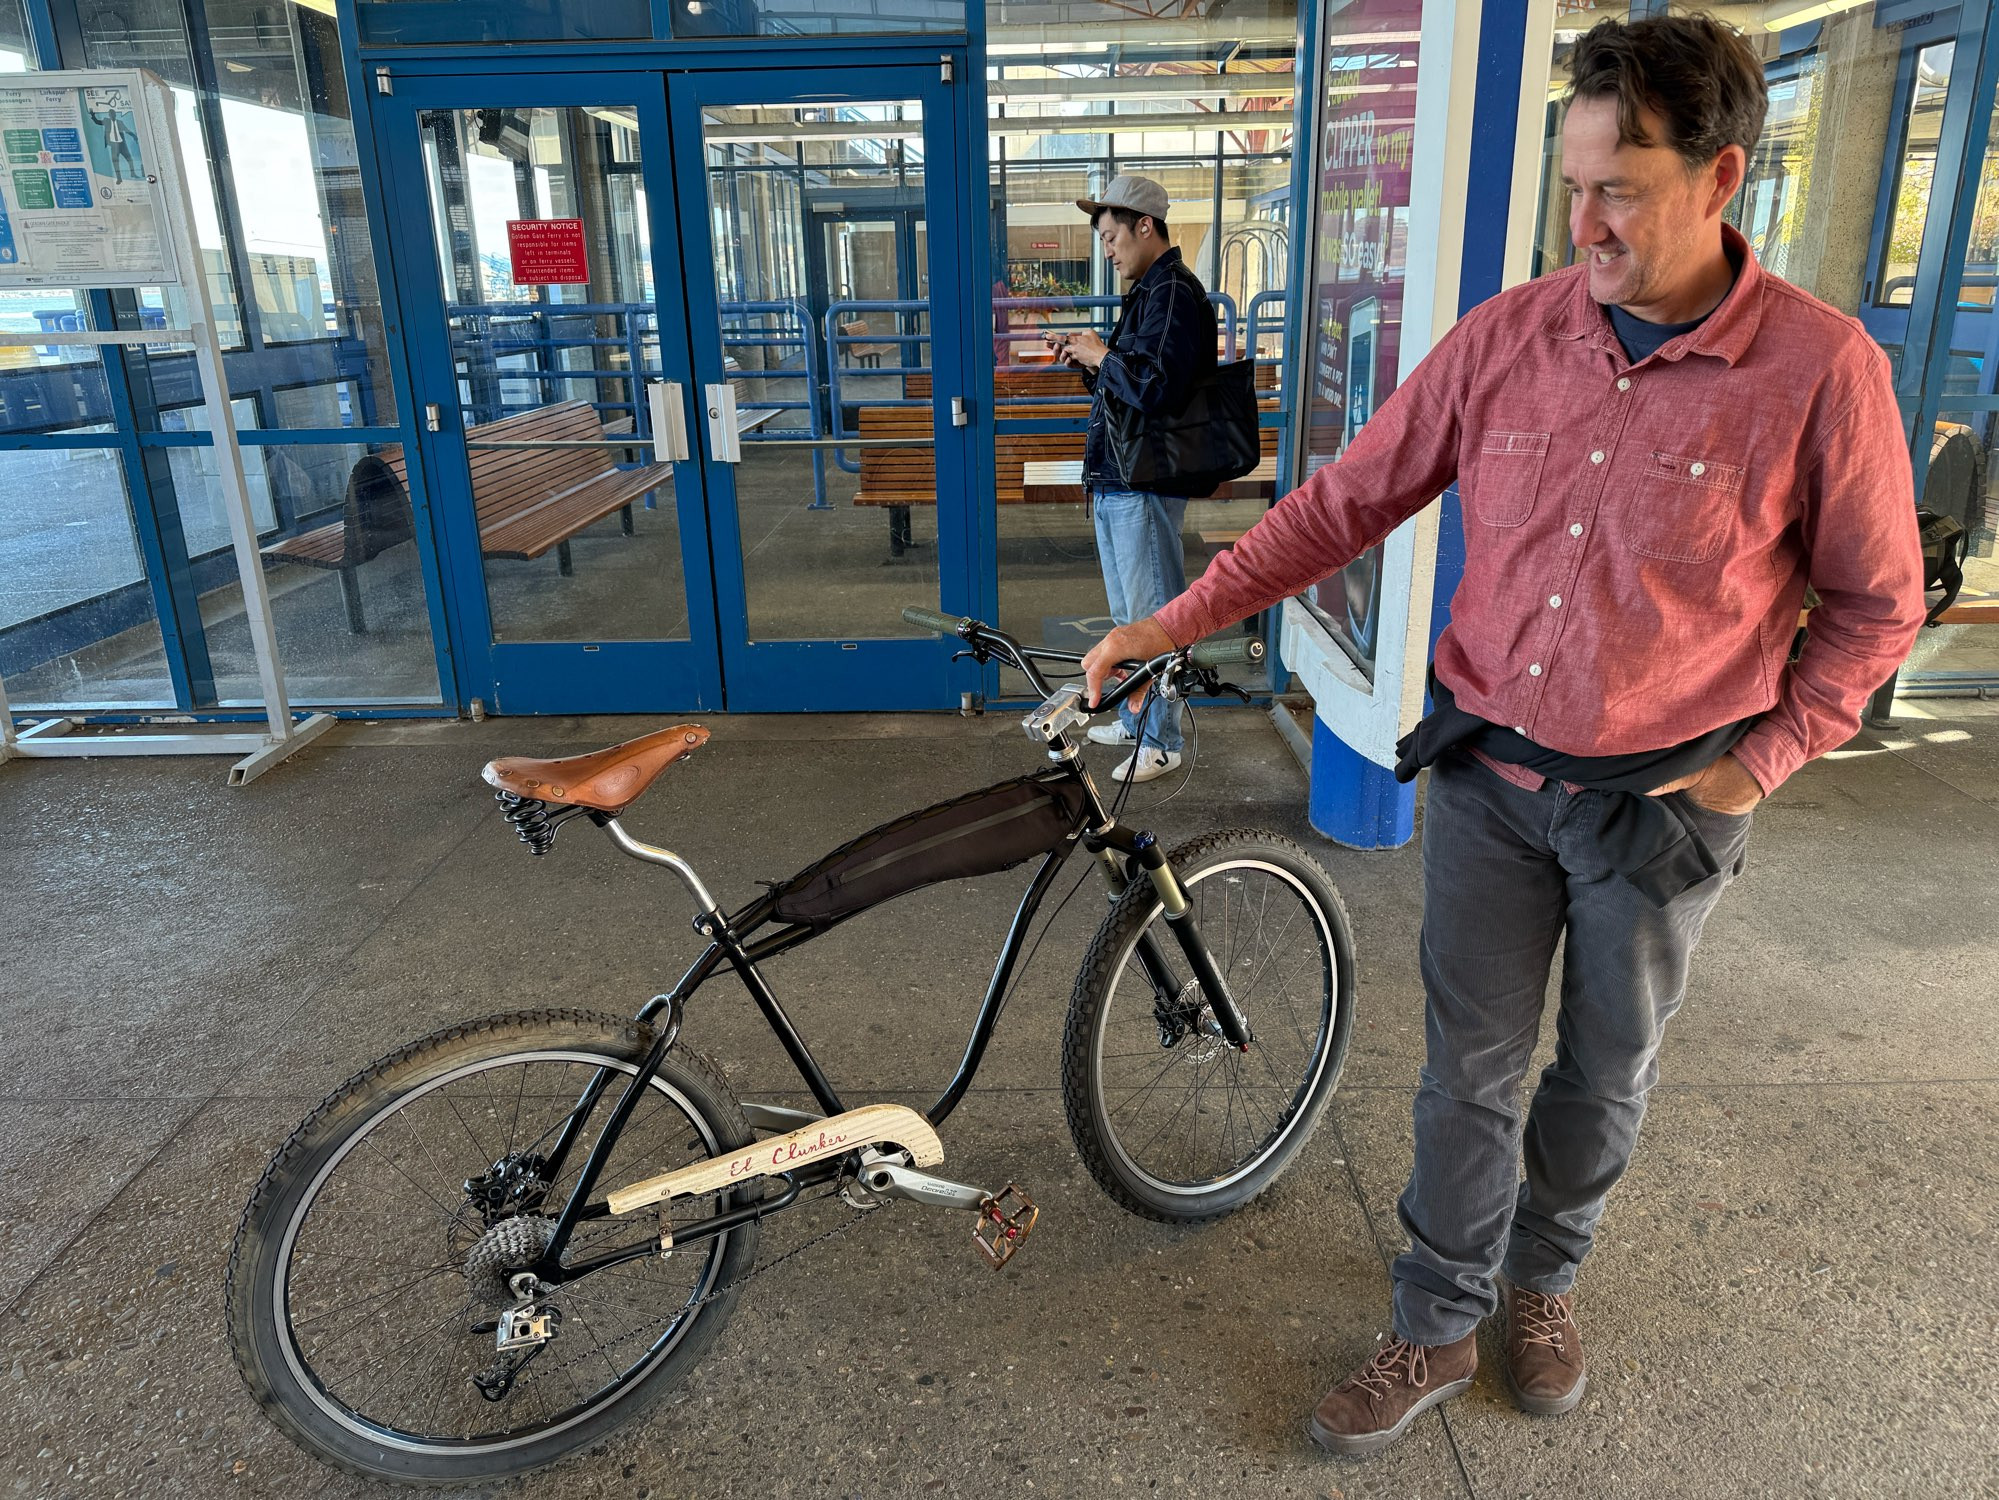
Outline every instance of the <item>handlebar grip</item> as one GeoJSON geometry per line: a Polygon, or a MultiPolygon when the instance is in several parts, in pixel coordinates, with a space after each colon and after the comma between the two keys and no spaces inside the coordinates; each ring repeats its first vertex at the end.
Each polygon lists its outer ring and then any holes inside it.
{"type": "Polygon", "coordinates": [[[1205,668],[1236,664],[1261,662],[1266,654],[1264,642],[1260,638],[1242,637],[1228,640],[1209,640],[1198,643],[1188,651],[1188,660],[1192,665],[1205,668]]]}
{"type": "Polygon", "coordinates": [[[903,608],[902,619],[910,624],[931,629],[946,635],[956,635],[967,621],[966,617],[951,616],[919,606],[903,608]]]}

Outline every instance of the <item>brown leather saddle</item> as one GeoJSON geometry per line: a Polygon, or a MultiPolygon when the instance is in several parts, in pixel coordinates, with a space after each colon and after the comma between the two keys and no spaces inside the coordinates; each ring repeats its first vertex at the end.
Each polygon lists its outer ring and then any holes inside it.
{"type": "Polygon", "coordinates": [[[663,770],[709,741],[711,731],[696,724],[682,724],[587,754],[554,759],[504,757],[487,763],[482,774],[486,783],[522,798],[589,809],[615,815],[636,800],[663,770]]]}

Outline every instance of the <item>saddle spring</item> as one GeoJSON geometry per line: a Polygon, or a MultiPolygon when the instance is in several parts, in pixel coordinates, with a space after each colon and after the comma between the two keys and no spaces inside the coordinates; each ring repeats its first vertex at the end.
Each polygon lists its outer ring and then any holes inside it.
{"type": "Polygon", "coordinates": [[[501,804],[506,821],[513,825],[518,838],[528,846],[532,855],[539,857],[547,853],[553,844],[559,825],[586,810],[573,807],[551,814],[546,803],[539,799],[523,797],[510,791],[499,791],[495,799],[501,804]]]}

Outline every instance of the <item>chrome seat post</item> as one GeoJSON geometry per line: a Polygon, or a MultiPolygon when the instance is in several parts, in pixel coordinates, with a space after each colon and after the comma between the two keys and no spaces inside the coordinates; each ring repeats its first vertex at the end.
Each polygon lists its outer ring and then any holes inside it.
{"type": "Polygon", "coordinates": [[[682,881],[699,905],[699,910],[705,917],[719,910],[714,899],[690,864],[670,851],[637,840],[625,831],[615,817],[604,819],[601,824],[621,850],[634,858],[668,868],[682,881]]]}

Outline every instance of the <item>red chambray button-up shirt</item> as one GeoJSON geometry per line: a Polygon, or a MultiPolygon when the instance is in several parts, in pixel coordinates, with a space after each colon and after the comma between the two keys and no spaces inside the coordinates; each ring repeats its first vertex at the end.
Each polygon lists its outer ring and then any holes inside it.
{"type": "Polygon", "coordinates": [[[1886,358],[1858,323],[1758,267],[1742,236],[1723,227],[1738,279],[1709,319],[1632,366],[1578,265],[1506,291],[1467,313],[1373,417],[1342,456],[1281,501],[1156,619],[1182,645],[1291,595],[1357,556],[1457,480],[1463,502],[1467,562],[1434,663],[1462,707],[1563,753],[1598,756],[1667,748],[1735,720],[1762,715],[1733,751],[1766,792],[1856,731],[1865,699],[1905,657],[1923,616],[1923,569],[1906,441],[1886,358]],[[1802,659],[1786,665],[1807,583],[1819,596],[1802,659]]]}

